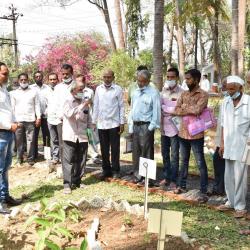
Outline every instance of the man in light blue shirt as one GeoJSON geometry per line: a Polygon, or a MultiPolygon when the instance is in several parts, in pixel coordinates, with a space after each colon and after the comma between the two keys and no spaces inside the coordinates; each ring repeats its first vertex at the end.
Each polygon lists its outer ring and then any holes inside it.
{"type": "Polygon", "coordinates": [[[151,76],[149,70],[143,70],[137,73],[137,78],[138,88],[134,92],[132,96],[129,131],[133,136],[133,158],[134,174],[135,178],[134,182],[138,183],[143,179],[138,175],[139,166],[139,158],[142,157],[150,159],[154,159],[154,130],[160,127],[160,96],[158,90],[153,87],[149,85],[151,76]]]}

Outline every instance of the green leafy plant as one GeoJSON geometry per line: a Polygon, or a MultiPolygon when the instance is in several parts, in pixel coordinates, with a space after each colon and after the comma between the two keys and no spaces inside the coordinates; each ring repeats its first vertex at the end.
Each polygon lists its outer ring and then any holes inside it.
{"type": "Polygon", "coordinates": [[[132,219],[131,219],[130,215],[125,215],[123,220],[123,224],[129,227],[132,227],[133,225],[132,219]]]}
{"type": "MultiPolygon", "coordinates": [[[[48,205],[48,201],[46,199],[42,199],[40,202],[41,205],[40,214],[29,217],[25,224],[26,228],[33,223],[37,224],[36,225],[36,231],[40,239],[36,242],[35,247],[36,250],[42,250],[46,248],[53,250],[60,250],[61,248],[53,241],[52,237],[66,237],[69,241],[74,238],[73,233],[65,227],[63,225],[67,217],[68,218],[77,223],[79,219],[79,213],[77,209],[71,206],[70,209],[65,210],[62,204],[56,203],[51,206],[48,205]]],[[[80,250],[87,250],[87,242],[85,238],[81,245],[80,250]]],[[[66,248],[69,250],[72,250],[76,248],[66,248]]]]}

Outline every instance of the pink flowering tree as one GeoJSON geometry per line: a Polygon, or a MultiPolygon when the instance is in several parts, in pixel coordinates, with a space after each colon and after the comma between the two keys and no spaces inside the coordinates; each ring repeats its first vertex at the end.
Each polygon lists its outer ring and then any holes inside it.
{"type": "Polygon", "coordinates": [[[100,34],[94,33],[87,34],[82,32],[81,34],[69,35],[65,35],[48,38],[45,44],[35,57],[27,56],[26,59],[28,65],[37,65],[39,70],[43,71],[46,74],[52,72],[57,73],[60,78],[61,65],[65,63],[71,64],[73,66],[75,75],[80,73],[85,75],[88,81],[92,79],[91,70],[95,64],[105,60],[107,56],[110,52],[110,48],[101,36],[100,34]]]}

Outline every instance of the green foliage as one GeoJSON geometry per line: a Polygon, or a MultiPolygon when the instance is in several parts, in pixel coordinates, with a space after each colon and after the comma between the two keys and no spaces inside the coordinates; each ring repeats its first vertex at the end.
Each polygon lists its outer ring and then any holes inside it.
{"type": "Polygon", "coordinates": [[[127,40],[128,44],[128,48],[130,52],[131,55],[135,56],[135,50],[136,52],[139,48],[138,44],[139,40],[140,39],[144,39],[144,32],[146,29],[149,22],[149,15],[142,16],[141,11],[141,5],[140,0],[125,0],[126,5],[127,7],[126,18],[126,22],[128,25],[128,36],[127,40]]]}
{"type": "Polygon", "coordinates": [[[92,82],[99,83],[102,81],[102,76],[103,70],[108,68],[112,69],[115,73],[115,82],[124,87],[127,87],[134,79],[135,72],[138,64],[137,60],[130,57],[126,52],[117,50],[119,51],[117,51],[112,53],[105,61],[98,63],[94,65],[91,74],[95,77],[92,82]]]}
{"type": "Polygon", "coordinates": [[[153,71],[153,54],[151,49],[145,49],[141,51],[140,51],[138,55],[138,59],[140,63],[140,65],[146,65],[151,72],[153,71]]]}
{"type": "MultiPolygon", "coordinates": [[[[77,209],[73,207],[69,207],[70,209],[66,212],[62,204],[56,203],[51,207],[48,206],[48,199],[43,199],[40,201],[41,207],[39,215],[34,215],[28,218],[25,224],[26,228],[33,223],[37,224],[36,225],[36,231],[40,239],[36,242],[35,249],[38,250],[42,250],[46,248],[53,250],[58,250],[62,249],[51,239],[51,236],[55,237],[56,235],[60,239],[61,237],[65,237],[69,240],[74,238],[72,232],[62,225],[68,217],[70,219],[77,223],[79,219],[79,213],[77,209]]],[[[86,250],[87,244],[85,239],[81,245],[80,250],[86,250]]]]}

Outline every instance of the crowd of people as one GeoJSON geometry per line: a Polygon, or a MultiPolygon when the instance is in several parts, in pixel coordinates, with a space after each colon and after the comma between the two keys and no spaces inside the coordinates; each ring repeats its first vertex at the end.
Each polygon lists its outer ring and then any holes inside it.
{"type": "MultiPolygon", "coordinates": [[[[215,140],[216,149],[213,158],[215,179],[213,189],[208,191],[208,172],[204,152],[204,133],[206,129],[205,122],[213,122],[213,114],[208,110],[209,88],[208,79],[201,87],[201,72],[196,69],[191,69],[185,72],[185,82],[187,90],[182,89],[179,79],[179,72],[177,68],[168,68],[166,75],[166,80],[160,93],[151,81],[151,75],[146,66],[138,66],[136,73],[136,81],[129,86],[127,100],[124,99],[124,91],[115,80],[115,74],[110,68],[103,71],[103,82],[94,90],[87,86],[84,75],[74,75],[73,67],[68,64],[62,65],[61,70],[62,81],[59,83],[59,76],[55,73],[48,74],[48,83],[44,81],[43,72],[37,70],[33,76],[35,84],[30,84],[29,76],[25,73],[18,74],[18,88],[9,92],[6,88],[9,72],[7,66],[1,62],[0,67],[0,213],[9,213],[8,205],[18,205],[22,202],[9,195],[8,176],[8,170],[11,164],[13,150],[12,145],[15,140],[18,163],[22,164],[25,160],[28,164],[33,165],[38,157],[38,142],[40,127],[42,134],[43,146],[51,148],[51,164],[62,163],[64,194],[70,194],[74,188],[82,188],[81,179],[84,173],[90,136],[89,131],[99,140],[102,160],[102,179],[109,177],[120,178],[120,137],[124,130],[124,125],[128,123],[128,133],[133,142],[132,154],[133,160],[132,181],[139,185],[144,183],[144,178],[139,175],[139,157],[154,159],[154,134],[156,129],[160,129],[164,179],[158,181],[160,185],[177,194],[186,192],[190,154],[192,149],[200,174],[200,202],[206,202],[210,194],[227,195],[227,202],[217,208],[222,211],[235,209],[235,217],[243,217],[246,213],[247,175],[247,163],[242,161],[242,156],[246,147],[250,142],[250,96],[244,93],[244,81],[238,76],[229,76],[222,81],[221,92],[223,99],[220,105],[217,121],[217,130],[215,140]],[[125,118],[125,100],[129,105],[129,116],[125,118]],[[202,117],[205,113],[210,115],[210,120],[204,121],[202,117]],[[23,158],[26,150],[28,158],[23,158]]],[[[93,150],[98,157],[98,150],[96,144],[92,143],[93,150]]],[[[246,78],[250,85],[250,73],[246,78]]]]}

